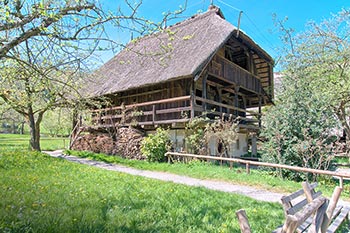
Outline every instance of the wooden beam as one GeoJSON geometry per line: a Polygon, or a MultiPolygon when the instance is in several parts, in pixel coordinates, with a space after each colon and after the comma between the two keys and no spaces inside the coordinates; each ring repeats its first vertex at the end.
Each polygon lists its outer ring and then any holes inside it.
{"type": "Polygon", "coordinates": [[[119,110],[124,108],[127,109],[144,106],[156,104],[161,104],[174,102],[190,100],[190,95],[186,96],[184,96],[171,98],[159,100],[154,101],[144,102],[136,104],[127,105],[123,107],[121,106],[114,107],[110,108],[99,109],[91,110],[91,112],[101,112],[111,110],[119,110]]]}
{"type": "MultiPolygon", "coordinates": [[[[202,83],[202,98],[207,99],[207,81],[208,73],[207,73],[203,76],[202,83]]],[[[207,104],[204,102],[202,102],[202,107],[205,112],[207,109],[207,104]]]]}
{"type": "Polygon", "coordinates": [[[235,110],[243,112],[250,113],[252,115],[259,115],[259,113],[236,107],[234,107],[230,105],[220,103],[212,100],[204,99],[200,97],[195,97],[196,100],[203,101],[207,102],[207,103],[223,107],[233,110],[235,110]]]}

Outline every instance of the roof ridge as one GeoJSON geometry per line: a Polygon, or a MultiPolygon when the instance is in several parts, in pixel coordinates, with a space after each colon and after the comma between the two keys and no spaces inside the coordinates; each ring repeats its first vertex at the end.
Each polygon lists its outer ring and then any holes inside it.
{"type": "Polygon", "coordinates": [[[204,19],[212,15],[213,14],[217,15],[221,18],[222,18],[218,13],[217,9],[220,9],[218,8],[212,8],[210,9],[204,13],[200,13],[193,15],[190,17],[182,21],[176,23],[165,28],[164,28],[160,31],[156,31],[156,32],[145,35],[135,38],[135,39],[128,42],[125,47],[128,47],[130,44],[137,43],[144,40],[153,39],[151,38],[157,35],[161,35],[166,34],[166,30],[175,29],[182,27],[195,22],[201,19],[204,19]]]}
{"type": "Polygon", "coordinates": [[[188,18],[182,21],[176,23],[165,28],[165,29],[170,28],[178,27],[192,23],[200,19],[205,18],[209,16],[214,13],[214,14],[218,15],[216,9],[211,9],[203,13],[199,13],[195,14],[188,18]]]}

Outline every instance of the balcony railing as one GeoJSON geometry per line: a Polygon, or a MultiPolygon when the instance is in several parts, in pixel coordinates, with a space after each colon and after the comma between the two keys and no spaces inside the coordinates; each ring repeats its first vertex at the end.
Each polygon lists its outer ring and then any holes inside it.
{"type": "Polygon", "coordinates": [[[236,64],[220,56],[216,55],[212,61],[208,68],[209,73],[213,75],[217,76],[246,89],[252,91],[259,94],[262,90],[262,86],[259,77],[254,75],[248,71],[242,68],[236,64]]]}
{"type": "Polygon", "coordinates": [[[245,128],[249,130],[259,130],[259,113],[247,110],[200,97],[199,96],[184,96],[140,103],[93,110],[91,111],[92,115],[91,127],[106,128],[131,125],[148,126],[152,126],[168,124],[184,123],[190,121],[193,117],[206,115],[212,118],[216,116],[221,117],[233,117],[241,128],[245,128]],[[207,104],[206,113],[204,113],[203,103],[207,104]]]}

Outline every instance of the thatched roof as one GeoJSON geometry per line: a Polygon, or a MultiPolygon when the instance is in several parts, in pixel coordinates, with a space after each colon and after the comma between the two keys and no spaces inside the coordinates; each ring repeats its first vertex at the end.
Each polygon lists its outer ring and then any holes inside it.
{"type": "MultiPolygon", "coordinates": [[[[224,45],[229,38],[236,34],[237,30],[234,26],[225,20],[219,8],[215,7],[211,7],[206,13],[197,15],[165,29],[164,31],[144,37],[129,43],[126,48],[105,64],[95,73],[97,79],[101,80],[102,85],[95,85],[94,95],[99,96],[109,94],[172,80],[187,77],[194,77],[205,65],[211,57],[214,54],[224,45]]],[[[268,54],[265,52],[248,37],[241,32],[239,37],[244,39],[245,43],[257,49],[262,54],[272,61],[268,54]]]]}

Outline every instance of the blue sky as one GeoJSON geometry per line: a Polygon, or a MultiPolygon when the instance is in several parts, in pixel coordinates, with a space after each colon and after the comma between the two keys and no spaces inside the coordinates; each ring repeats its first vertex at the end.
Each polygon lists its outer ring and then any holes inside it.
{"type": "MultiPolygon", "coordinates": [[[[303,31],[307,22],[311,20],[316,22],[320,22],[324,19],[330,18],[332,13],[335,14],[344,8],[346,9],[350,8],[350,0],[258,0],[213,0],[213,4],[220,7],[226,19],[232,24],[237,26],[239,11],[243,11],[241,22],[241,29],[272,56],[275,60],[278,56],[276,49],[282,45],[280,41],[278,31],[273,24],[272,16],[275,12],[279,18],[288,17],[287,26],[293,28],[298,32],[303,31]]],[[[185,6],[185,0],[143,0],[143,3],[139,10],[139,15],[156,22],[161,21],[163,12],[178,10],[180,5],[185,6]]],[[[184,17],[193,15],[200,11],[205,12],[210,4],[211,0],[188,0],[186,10],[183,14],[184,17]]],[[[124,0],[102,0],[101,2],[110,9],[116,8],[118,5],[123,4],[124,0]]],[[[130,36],[125,34],[118,34],[118,39],[122,42],[127,42],[130,36]]],[[[109,55],[105,55],[107,60],[109,55]]],[[[131,2],[134,0],[128,0],[131,2]]]]}

